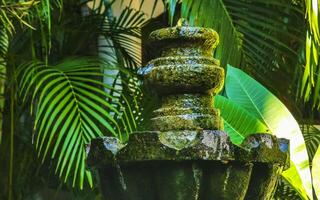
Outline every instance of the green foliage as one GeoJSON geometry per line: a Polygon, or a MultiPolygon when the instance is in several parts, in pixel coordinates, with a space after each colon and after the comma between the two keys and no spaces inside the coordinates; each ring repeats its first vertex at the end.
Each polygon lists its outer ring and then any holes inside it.
{"type": "Polygon", "coordinates": [[[314,187],[317,198],[320,199],[320,147],[318,147],[318,150],[317,150],[312,162],[312,167],[313,183],[314,187]]]}
{"type": "Polygon", "coordinates": [[[6,31],[7,31],[12,34],[12,33],[15,29],[14,21],[16,20],[22,24],[27,26],[30,28],[34,29],[26,20],[25,18],[30,14],[31,9],[33,6],[37,6],[38,3],[39,5],[39,1],[32,0],[28,1],[22,1],[18,2],[10,0],[8,1],[4,0],[0,0],[0,22],[1,26],[5,27],[6,31]]]}
{"type": "Polygon", "coordinates": [[[277,187],[277,189],[274,195],[273,199],[276,200],[301,200],[301,198],[294,188],[282,177],[279,181],[277,187]]]}
{"type": "MultiPolygon", "coordinates": [[[[293,163],[289,170],[288,170],[282,174],[303,197],[306,193],[312,199],[311,175],[310,174],[309,163],[306,146],[301,132],[299,126],[291,114],[281,101],[278,99],[264,87],[239,69],[228,66],[226,78],[225,92],[228,99],[236,105],[247,111],[251,115],[267,127],[270,132],[280,138],[285,138],[290,139],[290,157],[293,163]],[[305,178],[301,179],[303,188],[298,183],[299,176],[305,178]]],[[[222,117],[232,126],[236,127],[238,122],[237,120],[229,121],[227,120],[231,118],[223,115],[230,112],[236,114],[235,109],[231,107],[233,110],[222,111],[222,117]]],[[[245,128],[240,134],[244,136],[253,132],[256,128],[254,127],[248,131],[245,128]]],[[[233,117],[239,119],[244,116],[239,115],[233,117]]],[[[220,109],[224,108],[218,106],[222,104],[214,104],[220,109]]],[[[233,136],[234,134],[229,135],[233,136]]]]}
{"type": "Polygon", "coordinates": [[[319,156],[320,136],[320,130],[313,125],[302,125],[302,129],[303,133],[306,143],[310,160],[310,164],[312,169],[312,174],[314,190],[317,195],[318,200],[319,198],[319,173],[320,175],[319,168],[319,156]]]}
{"type": "MultiPolygon", "coordinates": [[[[282,175],[283,179],[291,185],[291,189],[292,187],[296,192],[303,200],[307,200],[312,199],[313,195],[312,194],[308,194],[303,182],[303,177],[300,175],[298,170],[294,163],[291,160],[290,164],[290,168],[283,172],[282,175]]],[[[312,184],[311,182],[310,188],[312,189],[312,184]]],[[[291,156],[290,157],[291,159],[291,156]]]]}
{"type": "MultiPolygon", "coordinates": [[[[169,8],[171,3],[181,2],[181,16],[188,19],[191,25],[203,26],[212,28],[219,32],[220,40],[220,44],[214,52],[214,57],[221,59],[221,66],[225,67],[229,64],[239,67],[247,71],[265,85],[285,97],[292,95],[288,92],[288,88],[296,89],[297,85],[294,67],[298,68],[302,66],[298,60],[300,51],[296,46],[303,46],[304,38],[304,34],[303,30],[304,24],[303,18],[304,18],[302,7],[294,4],[290,1],[280,0],[260,1],[238,0],[240,1],[228,0],[218,0],[214,1],[208,0],[185,0],[167,1],[169,8]],[[278,83],[281,79],[281,84],[278,83]]],[[[170,12],[173,15],[179,15],[178,11],[174,13],[170,12]]]]}
{"type": "Polygon", "coordinates": [[[306,6],[306,12],[308,20],[308,25],[309,23],[308,29],[306,32],[306,43],[305,50],[306,48],[305,57],[305,67],[304,72],[301,83],[300,95],[306,102],[308,101],[312,102],[312,107],[315,108],[320,109],[320,75],[319,77],[320,71],[319,63],[320,41],[319,18],[319,11],[320,9],[319,4],[320,0],[305,0],[306,6]]]}
{"type": "MultiPolygon", "coordinates": [[[[141,50],[140,36],[141,37],[140,29],[145,22],[146,21],[144,13],[135,10],[131,8],[127,7],[121,13],[119,17],[115,18],[107,18],[100,28],[99,33],[104,36],[104,38],[112,41],[112,44],[100,45],[100,47],[112,47],[116,52],[118,58],[118,62],[121,63],[128,68],[133,70],[134,69],[141,65],[141,59],[139,53],[141,50]]],[[[109,53],[104,51],[100,51],[100,53],[109,53]]]]}
{"type": "Polygon", "coordinates": [[[223,1],[221,0],[212,1],[208,0],[183,0],[181,7],[181,16],[189,20],[190,25],[209,27],[213,28],[218,31],[220,39],[219,38],[220,44],[217,48],[214,53],[214,57],[220,59],[222,67],[224,67],[228,64],[239,66],[242,61],[241,42],[242,44],[242,34],[236,30],[236,28],[233,23],[223,1]]]}
{"type": "Polygon", "coordinates": [[[4,109],[5,97],[4,91],[5,91],[6,72],[6,62],[7,52],[9,44],[9,40],[7,32],[5,28],[1,26],[0,27],[0,143],[1,145],[2,137],[2,126],[3,118],[2,114],[4,109]]]}
{"type": "MultiPolygon", "coordinates": [[[[45,164],[50,157],[56,173],[67,183],[71,182],[73,186],[77,185],[82,189],[86,182],[92,187],[93,178],[90,172],[85,168],[86,148],[91,139],[105,135],[112,135],[124,140],[128,139],[128,134],[136,130],[138,121],[141,120],[141,108],[138,104],[143,92],[137,87],[137,80],[134,73],[124,69],[135,70],[140,63],[139,53],[140,49],[140,28],[145,21],[144,14],[127,7],[118,18],[111,16],[106,20],[111,5],[106,2],[101,3],[96,9],[90,10],[88,16],[82,16],[81,9],[83,5],[77,1],[67,1],[62,5],[62,1],[43,1],[33,3],[34,7],[28,7],[30,14],[27,18],[32,29],[24,27],[15,27],[16,32],[12,35],[9,55],[6,60],[10,69],[17,76],[10,76],[11,84],[15,84],[16,79],[19,83],[19,98],[25,107],[29,107],[34,118],[32,139],[38,155],[45,164]],[[96,41],[100,34],[109,42],[107,48],[116,49],[111,53],[116,62],[99,59],[98,54],[105,55],[111,52],[99,51],[96,41]],[[111,83],[103,83],[106,78],[112,79],[111,83]],[[110,71],[116,71],[116,74],[111,74],[110,71]]],[[[1,31],[0,44],[9,44],[1,31]]],[[[1,54],[5,46],[1,45],[1,54]]]]}
{"type": "Polygon", "coordinates": [[[234,144],[240,145],[248,134],[253,133],[268,133],[269,131],[266,125],[262,123],[259,119],[254,116],[249,112],[231,100],[219,95],[215,97],[215,107],[219,108],[224,120],[224,128],[228,133],[231,139],[234,144]]]}
{"type": "Polygon", "coordinates": [[[312,125],[302,125],[301,127],[306,144],[308,152],[309,157],[311,160],[309,161],[312,161],[312,159],[314,156],[317,150],[319,145],[320,145],[320,130],[315,127],[312,125]]]}
{"type": "Polygon", "coordinates": [[[121,139],[123,136],[122,130],[125,130],[124,134],[129,134],[129,129],[131,121],[127,108],[131,106],[128,104],[123,105],[122,100],[126,97],[120,91],[116,91],[113,87],[103,83],[101,78],[109,75],[102,73],[102,69],[113,69],[110,64],[102,61],[88,58],[73,58],[64,61],[54,66],[47,66],[42,63],[34,62],[28,63],[21,67],[18,75],[20,90],[20,97],[25,104],[31,95],[31,104],[35,105],[35,119],[34,128],[35,134],[34,138],[36,150],[38,151],[38,156],[42,156],[42,163],[50,153],[51,158],[58,160],[56,166],[56,172],[59,172],[59,177],[63,176],[65,182],[72,173],[73,175],[73,187],[78,180],[81,189],[85,179],[92,185],[92,178],[90,172],[85,169],[86,151],[86,146],[93,138],[100,137],[108,133],[121,139]],[[111,96],[106,90],[112,90],[118,94],[111,96]],[[112,104],[121,105],[116,107],[112,104]],[[120,130],[120,126],[125,128],[120,130]]]}

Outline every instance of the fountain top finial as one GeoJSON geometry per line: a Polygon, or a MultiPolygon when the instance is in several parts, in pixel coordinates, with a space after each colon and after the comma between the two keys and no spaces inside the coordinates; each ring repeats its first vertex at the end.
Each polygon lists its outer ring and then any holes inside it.
{"type": "Polygon", "coordinates": [[[189,25],[188,21],[184,18],[180,18],[177,23],[177,27],[182,27],[180,26],[188,27],[189,25]]]}
{"type": "Polygon", "coordinates": [[[189,26],[187,19],[181,18],[178,22],[176,26],[172,27],[159,29],[152,32],[149,37],[150,41],[153,42],[162,43],[166,41],[169,41],[170,45],[173,41],[173,43],[176,41],[190,42],[190,41],[198,43],[202,46],[206,46],[211,48],[210,49],[214,48],[218,45],[219,41],[219,37],[218,33],[214,30],[210,28],[197,27],[189,26]]]}

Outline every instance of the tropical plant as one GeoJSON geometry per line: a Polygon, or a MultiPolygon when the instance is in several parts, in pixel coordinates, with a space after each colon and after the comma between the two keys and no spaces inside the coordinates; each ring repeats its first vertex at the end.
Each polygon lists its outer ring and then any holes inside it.
{"type": "MultiPolygon", "coordinates": [[[[6,91],[10,91],[10,118],[5,117],[5,125],[9,121],[11,132],[11,137],[5,136],[4,147],[9,143],[11,148],[9,170],[9,186],[2,189],[10,191],[6,194],[9,200],[13,198],[13,172],[16,168],[13,164],[14,154],[13,149],[18,149],[17,135],[19,130],[12,129],[19,124],[17,119],[22,115],[26,117],[23,110],[29,110],[34,117],[32,142],[35,143],[37,154],[41,159],[42,163],[48,163],[47,157],[54,159],[50,165],[56,165],[56,172],[65,182],[70,178],[73,186],[79,185],[82,189],[86,179],[88,184],[92,186],[92,177],[90,172],[85,169],[86,145],[95,137],[111,134],[125,141],[129,134],[136,129],[141,114],[136,100],[141,97],[141,93],[136,84],[135,76],[132,69],[136,69],[140,62],[136,52],[140,42],[135,38],[140,38],[139,28],[145,20],[141,12],[128,8],[124,9],[121,16],[117,18],[108,15],[112,4],[103,1],[85,16],[80,10],[86,5],[75,0],[66,2],[54,1],[49,6],[49,1],[40,2],[30,1],[30,7],[25,9],[28,21],[19,21],[28,26],[15,26],[15,21],[8,21],[6,27],[12,24],[12,29],[0,29],[2,31],[15,30],[9,39],[4,33],[0,38],[1,43],[7,46],[1,46],[2,66],[6,66],[10,71],[7,81],[7,87],[6,91]],[[107,47],[99,48],[96,42],[99,36],[111,41],[107,47]],[[117,59],[113,61],[102,59],[101,55],[113,56],[117,59]],[[107,77],[113,81],[107,84],[103,82],[107,77]],[[117,71],[113,76],[104,72],[117,71]],[[10,46],[8,52],[4,47],[10,46]],[[109,48],[116,51],[105,51],[109,48]],[[37,21],[37,16],[43,17],[37,21]],[[22,109],[18,108],[22,102],[22,109]]],[[[19,10],[26,4],[22,3],[13,4],[19,10]]],[[[11,10],[6,13],[1,9],[2,15],[7,17],[11,10]]],[[[4,6],[10,6],[7,2],[3,1],[4,6]]]]}
{"type": "Polygon", "coordinates": [[[316,195],[318,198],[319,200],[320,196],[320,176],[319,178],[320,170],[320,164],[319,166],[320,160],[320,147],[318,147],[318,148],[312,162],[312,166],[313,182],[314,188],[316,195]]]}
{"type": "Polygon", "coordinates": [[[290,149],[291,167],[282,174],[286,181],[292,185],[303,199],[312,199],[312,187],[308,188],[309,184],[311,185],[311,177],[308,181],[307,177],[310,177],[309,161],[306,146],[300,127],[286,107],[270,92],[264,87],[253,79],[240,70],[228,65],[226,79],[225,91],[224,93],[226,97],[218,96],[215,101],[215,106],[219,108],[222,112],[222,116],[225,121],[225,129],[229,134],[233,142],[240,145],[244,137],[251,133],[268,132],[275,135],[280,138],[285,138],[290,139],[290,149]]]}
{"type": "Polygon", "coordinates": [[[301,90],[300,94],[304,99],[306,101],[311,101],[313,107],[316,107],[319,111],[320,107],[320,69],[319,65],[320,39],[319,22],[319,18],[318,14],[320,9],[318,0],[305,0],[306,6],[306,10],[308,21],[308,29],[306,33],[306,42],[305,67],[303,77],[301,84],[301,90]]]}
{"type": "MultiPolygon", "coordinates": [[[[15,67],[13,66],[8,67],[9,65],[9,51],[10,41],[16,30],[19,24],[26,26],[29,28],[34,29],[34,27],[30,25],[31,21],[40,21],[43,25],[41,29],[44,30],[50,30],[49,22],[51,18],[44,14],[50,11],[50,7],[49,1],[37,1],[33,0],[27,1],[1,0],[0,5],[0,75],[0,125],[1,129],[0,134],[0,142],[2,142],[2,121],[5,117],[3,116],[4,112],[4,108],[6,96],[6,93],[10,94],[10,100],[6,103],[10,109],[10,117],[9,122],[10,120],[10,138],[9,136],[10,145],[8,149],[10,149],[9,168],[8,177],[8,199],[13,199],[13,167],[14,145],[14,125],[15,111],[14,107],[15,101],[15,82],[13,78],[14,71],[15,67]],[[33,10],[34,15],[30,16],[33,10]]],[[[54,3],[60,2],[58,0],[54,3]]]]}

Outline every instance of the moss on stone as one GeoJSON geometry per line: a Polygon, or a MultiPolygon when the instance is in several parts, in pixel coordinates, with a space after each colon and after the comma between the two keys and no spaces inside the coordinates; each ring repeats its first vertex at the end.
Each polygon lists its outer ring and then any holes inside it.
{"type": "Polygon", "coordinates": [[[102,138],[92,141],[88,163],[99,167],[102,178],[102,182],[107,184],[104,188],[107,199],[134,200],[146,199],[151,200],[159,199],[164,200],[205,200],[209,199],[234,200],[244,200],[259,199],[268,200],[271,196],[279,174],[289,161],[288,148],[288,141],[266,134],[257,134],[249,136],[240,147],[233,145],[227,133],[223,132],[223,121],[218,110],[213,108],[214,95],[221,90],[224,82],[224,71],[219,65],[219,61],[212,58],[212,51],[217,45],[219,40],[218,35],[214,30],[196,27],[189,27],[182,20],[180,25],[176,27],[157,30],[151,33],[150,37],[156,50],[160,51],[160,57],[150,61],[147,66],[139,71],[148,85],[159,93],[162,99],[161,107],[154,111],[151,121],[151,131],[138,132],[131,135],[127,144],[123,144],[114,138],[102,138]],[[146,193],[139,191],[140,186],[149,188],[146,193]]]}

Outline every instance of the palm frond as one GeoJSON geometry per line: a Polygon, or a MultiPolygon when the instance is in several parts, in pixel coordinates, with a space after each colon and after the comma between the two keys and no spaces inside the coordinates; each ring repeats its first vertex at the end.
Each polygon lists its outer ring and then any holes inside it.
{"type": "MultiPolygon", "coordinates": [[[[131,112],[127,109],[130,104],[123,103],[124,95],[123,93],[111,96],[106,89],[119,93],[113,87],[102,82],[102,77],[110,75],[101,73],[104,68],[110,69],[109,64],[100,60],[85,58],[73,58],[64,61],[57,65],[48,67],[44,64],[40,62],[36,63],[29,63],[21,67],[18,73],[19,77],[20,96],[25,103],[29,101],[28,96],[31,96],[31,104],[35,106],[34,112],[35,118],[34,130],[35,134],[33,138],[38,155],[42,157],[43,162],[49,153],[51,158],[56,160],[56,173],[66,181],[72,173],[73,179],[73,187],[77,184],[82,188],[86,179],[91,186],[92,184],[92,178],[90,172],[85,169],[86,151],[86,146],[92,139],[106,135],[112,135],[123,139],[123,134],[120,126],[125,127],[129,126],[132,120],[130,117],[126,118],[124,113],[131,112]],[[111,98],[113,103],[109,102],[111,98]],[[114,104],[118,105],[116,108],[114,104]]],[[[125,134],[129,134],[129,128],[124,128],[125,134]]]]}
{"type": "Polygon", "coordinates": [[[14,2],[2,0],[0,2],[0,21],[1,23],[11,35],[14,30],[15,30],[14,21],[17,21],[24,25],[28,26],[30,28],[34,29],[34,27],[24,18],[27,18],[30,13],[31,8],[39,3],[40,2],[35,0],[16,2],[14,2]]]}
{"type": "Polygon", "coordinates": [[[305,45],[305,55],[303,56],[304,62],[304,70],[302,77],[300,81],[300,86],[299,91],[297,91],[298,97],[302,98],[305,102],[309,102],[312,104],[312,108],[320,109],[320,70],[319,63],[320,41],[319,18],[319,11],[320,9],[319,4],[320,0],[305,0],[306,17],[307,19],[308,25],[305,38],[306,38],[305,45]]]}
{"type": "MultiPolygon", "coordinates": [[[[123,58],[118,61],[124,64],[127,68],[134,69],[141,65],[141,61],[140,57],[139,52],[141,52],[141,38],[140,27],[144,24],[146,20],[143,13],[135,10],[131,8],[125,8],[122,12],[118,18],[106,18],[102,26],[101,34],[108,40],[113,41],[107,45],[101,45],[101,47],[110,47],[115,49],[118,59],[123,58]]],[[[101,53],[106,53],[105,51],[101,53]]]]}
{"type": "Polygon", "coordinates": [[[6,27],[0,26],[0,57],[3,58],[6,56],[9,44],[9,40],[7,32],[8,31],[4,28],[6,27]]]}
{"type": "Polygon", "coordinates": [[[300,200],[302,199],[296,191],[284,178],[281,178],[278,183],[276,191],[273,198],[275,200],[300,200]]]}
{"type": "Polygon", "coordinates": [[[0,26],[0,143],[1,145],[2,137],[2,131],[3,115],[5,100],[5,93],[4,95],[5,90],[6,72],[6,60],[7,52],[9,44],[9,40],[8,36],[7,31],[3,26],[0,26]]]}
{"type": "Polygon", "coordinates": [[[311,160],[312,162],[312,159],[314,156],[320,144],[320,130],[313,126],[314,125],[309,125],[307,124],[305,125],[301,125],[301,129],[303,133],[304,138],[306,143],[307,148],[309,157],[311,160]]]}
{"type": "MultiPolygon", "coordinates": [[[[319,65],[320,47],[320,42],[318,42],[315,38],[315,37],[319,37],[309,31],[308,30],[306,34],[305,55],[305,66],[303,74],[301,81],[300,95],[299,96],[306,102],[311,102],[312,104],[312,108],[320,109],[320,69],[319,65]]],[[[312,1],[316,1],[318,0],[314,0],[312,1]]]]}

